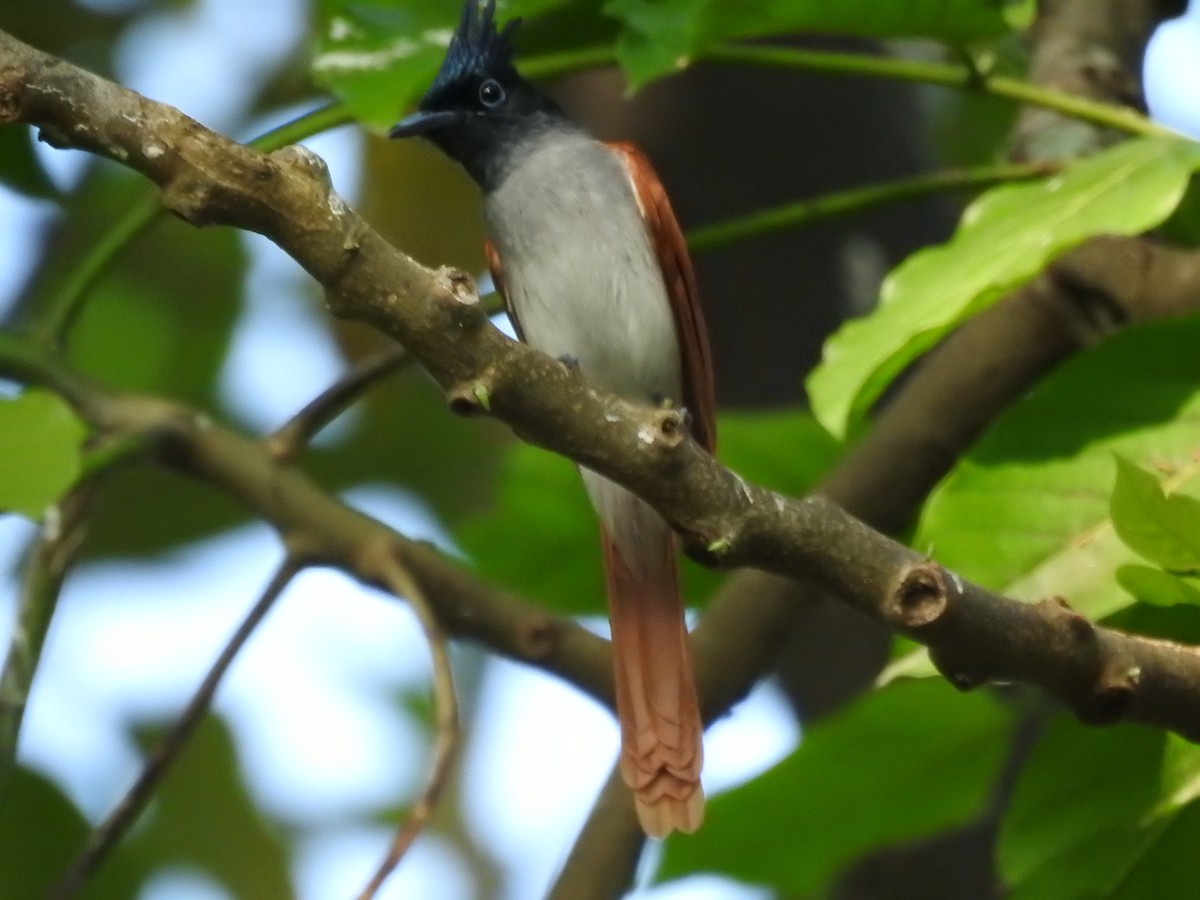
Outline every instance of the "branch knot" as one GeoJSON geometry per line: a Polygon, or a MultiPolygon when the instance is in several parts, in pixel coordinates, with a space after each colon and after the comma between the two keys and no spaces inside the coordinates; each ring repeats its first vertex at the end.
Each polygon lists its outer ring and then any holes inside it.
{"type": "MultiPolygon", "coordinates": [[[[929,625],[942,616],[951,599],[952,590],[947,582],[945,570],[930,561],[910,567],[902,576],[886,602],[885,608],[888,618],[905,628],[914,629],[929,625]]],[[[957,594],[957,586],[952,591],[957,594]]]]}

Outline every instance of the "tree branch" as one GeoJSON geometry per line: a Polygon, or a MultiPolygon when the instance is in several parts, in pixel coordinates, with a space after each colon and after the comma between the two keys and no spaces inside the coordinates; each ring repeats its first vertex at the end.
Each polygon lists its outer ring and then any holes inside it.
{"type": "Polygon", "coordinates": [[[558,675],[601,703],[612,707],[611,659],[607,642],[566,618],[558,618],[510,594],[483,583],[451,563],[426,544],[411,541],[376,520],[344,505],[319,487],[296,467],[276,459],[265,442],[249,439],[219,425],[199,410],[151,397],[110,391],[87,381],[33,339],[0,331],[0,377],[48,387],[61,393],[100,436],[113,440],[140,437],[153,444],[157,461],[226,493],[277,529],[293,553],[315,564],[333,565],[367,582],[376,579],[376,573],[362,570],[359,557],[362,548],[388,541],[435,611],[442,628],[449,636],[478,642],[507,657],[558,675]]]}
{"type": "Polygon", "coordinates": [[[392,346],[361,360],[323,392],[307,404],[268,439],[268,445],[272,454],[282,461],[292,461],[323,428],[355,402],[370,386],[396,372],[413,359],[402,346],[392,346]]]}
{"type": "Polygon", "coordinates": [[[432,758],[426,785],[407,818],[398,829],[385,857],[359,896],[359,900],[372,900],[406,853],[435,810],[448,779],[459,741],[458,706],[445,638],[434,612],[416,582],[395,557],[391,542],[363,548],[359,558],[363,571],[374,571],[378,579],[396,596],[407,598],[418,618],[430,647],[433,664],[433,691],[435,707],[435,731],[432,758]]]}
{"type": "Polygon", "coordinates": [[[1051,174],[1056,170],[1052,165],[997,164],[964,169],[951,169],[857,187],[785,204],[691,230],[687,234],[688,247],[694,252],[717,248],[737,241],[755,238],[781,231],[814,224],[833,217],[852,214],[885,204],[918,199],[938,194],[990,187],[1000,183],[1026,180],[1051,174]]]}
{"type": "Polygon", "coordinates": [[[85,536],[95,498],[96,482],[90,479],[71,490],[47,515],[27,558],[17,608],[17,616],[0,680],[0,804],[4,799],[16,767],[19,734],[32,684],[63,582],[85,536]]]}

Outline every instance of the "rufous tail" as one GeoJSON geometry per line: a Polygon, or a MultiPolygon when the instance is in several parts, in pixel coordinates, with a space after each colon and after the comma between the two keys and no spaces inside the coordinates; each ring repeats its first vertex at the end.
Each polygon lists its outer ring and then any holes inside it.
{"type": "Polygon", "coordinates": [[[675,557],[674,536],[664,522],[640,536],[646,542],[637,548],[638,562],[631,566],[622,556],[618,544],[602,527],[602,541],[613,641],[617,707],[622,739],[620,768],[624,780],[632,789],[639,821],[647,836],[662,838],[676,830],[691,834],[702,825],[705,798],[700,781],[703,727],[699,711],[675,557]]]}

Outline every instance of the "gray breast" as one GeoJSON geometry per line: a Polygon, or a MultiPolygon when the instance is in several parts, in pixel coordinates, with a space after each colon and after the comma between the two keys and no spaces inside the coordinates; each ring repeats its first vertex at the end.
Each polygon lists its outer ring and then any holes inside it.
{"type": "Polygon", "coordinates": [[[584,374],[627,398],[648,401],[656,395],[679,399],[681,394],[680,358],[674,321],[661,275],[624,167],[613,151],[580,131],[564,130],[541,133],[516,151],[504,179],[485,199],[485,217],[488,234],[500,254],[508,297],[527,342],[552,356],[576,358],[584,374]]]}

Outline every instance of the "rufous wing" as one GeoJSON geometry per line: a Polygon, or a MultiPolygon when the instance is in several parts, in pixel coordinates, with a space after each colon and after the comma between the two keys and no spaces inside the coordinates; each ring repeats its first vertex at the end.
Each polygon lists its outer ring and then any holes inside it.
{"type": "Polygon", "coordinates": [[[692,433],[697,442],[711,453],[715,450],[716,439],[713,367],[707,332],[691,262],[685,240],[665,190],[646,156],[631,143],[616,142],[609,144],[625,167],[662,272],[678,335],[683,373],[683,403],[692,416],[692,433]]]}
{"type": "Polygon", "coordinates": [[[499,253],[491,240],[486,240],[484,246],[485,256],[496,291],[503,303],[507,314],[518,339],[523,340],[520,323],[508,298],[503,271],[503,267],[499,253]]]}

